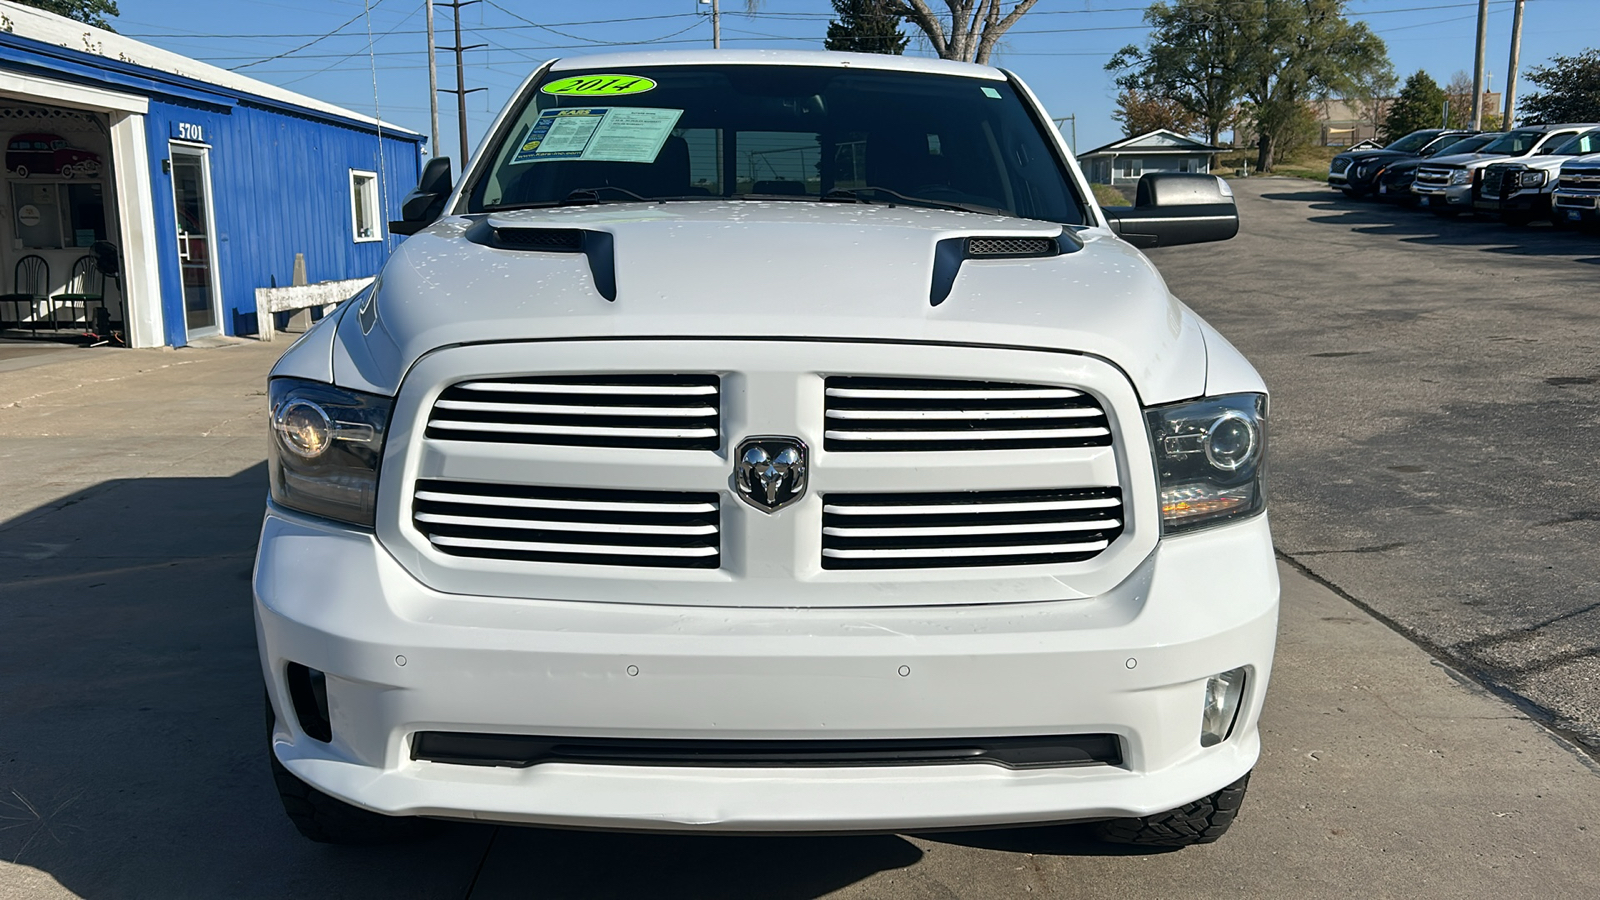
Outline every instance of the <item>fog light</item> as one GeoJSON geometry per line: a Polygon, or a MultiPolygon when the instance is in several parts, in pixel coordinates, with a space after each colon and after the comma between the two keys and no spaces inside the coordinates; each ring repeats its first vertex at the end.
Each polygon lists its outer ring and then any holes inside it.
{"type": "Polygon", "coordinates": [[[1201,739],[1201,747],[1209,747],[1220,743],[1230,735],[1241,704],[1246,677],[1246,668],[1238,668],[1209,678],[1206,684],[1201,739]]]}

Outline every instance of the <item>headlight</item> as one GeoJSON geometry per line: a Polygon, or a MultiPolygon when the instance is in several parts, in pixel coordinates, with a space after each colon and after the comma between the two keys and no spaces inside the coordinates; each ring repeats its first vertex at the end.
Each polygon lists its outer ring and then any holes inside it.
{"type": "Polygon", "coordinates": [[[1526,171],[1521,174],[1519,178],[1519,184],[1523,187],[1539,187],[1544,185],[1547,176],[1545,172],[1536,170],[1532,171],[1526,171]]]}
{"type": "Polygon", "coordinates": [[[1164,535],[1255,514],[1265,508],[1264,471],[1267,430],[1267,398],[1261,394],[1236,394],[1146,410],[1157,473],[1164,535]]]}
{"type": "Polygon", "coordinates": [[[1362,164],[1357,167],[1356,173],[1358,177],[1363,178],[1368,177],[1372,170],[1372,164],[1362,164]]]}
{"type": "Polygon", "coordinates": [[[1455,185],[1467,184],[1471,179],[1471,175],[1469,171],[1465,169],[1456,169],[1451,172],[1450,184],[1455,185]]]}
{"type": "Polygon", "coordinates": [[[393,399],[294,378],[279,378],[269,381],[270,436],[268,457],[271,498],[285,508],[369,527],[374,524],[377,476],[393,399]]]}

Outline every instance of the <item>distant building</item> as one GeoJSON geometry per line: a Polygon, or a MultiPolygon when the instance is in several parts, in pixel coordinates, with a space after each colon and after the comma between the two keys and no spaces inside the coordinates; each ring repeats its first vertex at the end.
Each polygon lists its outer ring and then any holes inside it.
{"type": "Polygon", "coordinates": [[[419,177],[422,136],[358,113],[33,8],[0,1],[0,136],[7,158],[0,180],[0,333],[13,337],[72,339],[101,318],[135,347],[182,346],[198,338],[259,332],[255,289],[292,283],[298,256],[311,283],[374,276],[398,240],[385,227],[419,177]],[[93,246],[109,241],[121,263],[119,277],[100,277],[93,246]]]}
{"type": "Polygon", "coordinates": [[[1213,156],[1223,149],[1166,129],[1158,129],[1140,135],[1124,138],[1079,155],[1078,159],[1091,182],[1115,186],[1136,184],[1145,172],[1163,172],[1210,173],[1213,156]]]}
{"type": "MultiPolygon", "coordinates": [[[[1348,147],[1369,140],[1379,140],[1383,119],[1398,98],[1386,97],[1373,102],[1334,98],[1315,101],[1312,105],[1316,112],[1321,144],[1325,146],[1348,147]]],[[[1484,92],[1484,113],[1499,115],[1503,103],[1501,95],[1495,92],[1484,92]]],[[[1453,110],[1452,113],[1462,113],[1461,118],[1470,115],[1470,109],[1465,111],[1453,110]]],[[[1442,122],[1444,110],[1440,110],[1442,122]]]]}

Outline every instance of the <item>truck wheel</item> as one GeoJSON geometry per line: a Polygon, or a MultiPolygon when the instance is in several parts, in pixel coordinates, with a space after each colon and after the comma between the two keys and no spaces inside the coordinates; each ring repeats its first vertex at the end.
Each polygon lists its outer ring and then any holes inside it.
{"type": "MultiPolygon", "coordinates": [[[[302,836],[314,842],[341,845],[375,845],[413,841],[433,835],[439,828],[438,822],[412,817],[397,817],[382,815],[351,805],[326,794],[299,780],[276,758],[269,745],[268,752],[273,778],[286,814],[302,836]]],[[[276,720],[269,700],[266,711],[269,739],[276,720]]]]}
{"type": "Polygon", "coordinates": [[[1249,778],[1248,774],[1213,794],[1173,810],[1139,818],[1114,819],[1096,824],[1097,837],[1106,842],[1160,847],[1181,847],[1214,842],[1228,830],[1237,815],[1246,792],[1249,778]]]}

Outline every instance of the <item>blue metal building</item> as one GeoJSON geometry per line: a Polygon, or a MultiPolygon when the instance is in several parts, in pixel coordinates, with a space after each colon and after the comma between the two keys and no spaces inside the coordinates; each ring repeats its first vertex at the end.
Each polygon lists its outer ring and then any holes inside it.
{"type": "Polygon", "coordinates": [[[123,276],[105,280],[102,303],[133,346],[181,345],[208,334],[254,334],[260,329],[255,290],[294,283],[297,255],[310,284],[374,276],[397,239],[385,227],[419,177],[423,136],[341,108],[31,8],[0,1],[0,136],[6,143],[4,222],[0,227],[0,294],[31,292],[41,263],[48,270],[47,287],[38,303],[0,303],[0,329],[23,334],[64,334],[92,323],[95,306],[71,299],[88,292],[80,275],[91,243],[107,239],[120,248],[123,276]]]}

